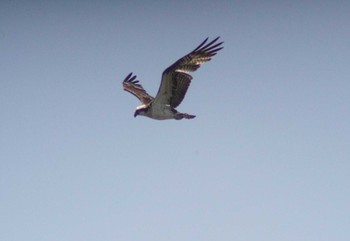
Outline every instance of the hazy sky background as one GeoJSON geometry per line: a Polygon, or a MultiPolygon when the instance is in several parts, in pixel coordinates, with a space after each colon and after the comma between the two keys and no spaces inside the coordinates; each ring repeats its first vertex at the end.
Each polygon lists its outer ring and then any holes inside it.
{"type": "Polygon", "coordinates": [[[350,233],[350,1],[82,1],[32,1],[2,0],[0,7],[0,241],[110,241],[331,241],[348,241],[350,233]],[[178,59],[192,50],[207,37],[225,40],[223,50],[196,72],[187,96],[178,110],[197,115],[194,120],[158,121],[142,117],[133,118],[134,109],[139,103],[135,97],[122,90],[121,83],[127,74],[134,72],[151,95],[157,93],[162,71],[178,59]]]}

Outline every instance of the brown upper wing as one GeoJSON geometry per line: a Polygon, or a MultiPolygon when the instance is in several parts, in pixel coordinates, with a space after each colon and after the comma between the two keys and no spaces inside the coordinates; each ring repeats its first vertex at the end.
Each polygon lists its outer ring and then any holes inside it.
{"type": "Polygon", "coordinates": [[[206,62],[211,60],[211,57],[217,54],[217,52],[223,48],[221,46],[223,42],[217,43],[218,37],[213,40],[207,44],[208,38],[203,41],[198,47],[188,54],[177,61],[172,65],[165,70],[162,75],[162,79],[160,87],[154,101],[155,102],[164,104],[168,104],[175,108],[182,102],[192,79],[192,76],[187,73],[196,71],[200,66],[202,64],[206,62]]]}
{"type": "Polygon", "coordinates": [[[147,93],[142,86],[143,85],[140,85],[138,80],[135,80],[137,76],[135,74],[133,77],[133,73],[131,73],[124,79],[123,84],[123,88],[126,92],[127,91],[137,97],[143,104],[147,104],[151,102],[154,98],[147,93]]]}

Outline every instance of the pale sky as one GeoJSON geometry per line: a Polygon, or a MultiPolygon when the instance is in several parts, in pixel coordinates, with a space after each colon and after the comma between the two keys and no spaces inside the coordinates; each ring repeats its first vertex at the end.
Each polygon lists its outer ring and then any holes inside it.
{"type": "Polygon", "coordinates": [[[9,1],[0,2],[0,241],[87,241],[92,240],[151,241],[348,241],[350,233],[350,1],[80,1],[9,1]],[[159,121],[139,116],[135,119],[132,114],[140,101],[122,89],[121,81],[131,72],[135,73],[148,93],[154,96],[158,89],[162,71],[178,59],[191,51],[207,37],[214,38],[218,36],[224,41],[224,49],[196,72],[186,97],[177,110],[196,115],[196,119],[159,121]]]}

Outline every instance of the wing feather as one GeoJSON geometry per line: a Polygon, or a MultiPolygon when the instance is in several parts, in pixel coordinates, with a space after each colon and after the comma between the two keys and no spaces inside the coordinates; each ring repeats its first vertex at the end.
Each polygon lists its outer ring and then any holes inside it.
{"type": "Polygon", "coordinates": [[[135,74],[133,77],[133,73],[131,73],[124,79],[123,84],[123,89],[128,92],[132,94],[138,98],[143,104],[149,104],[154,98],[147,93],[142,86],[143,85],[140,85],[138,80],[135,80],[137,76],[135,74]]]}
{"type": "Polygon", "coordinates": [[[221,46],[223,42],[217,43],[218,37],[213,40],[207,44],[208,38],[207,38],[196,48],[193,51],[181,58],[172,65],[165,70],[162,75],[162,79],[160,87],[154,101],[158,103],[171,105],[174,109],[181,103],[185,96],[191,81],[193,77],[188,73],[196,71],[203,63],[210,61],[213,56],[217,54],[217,52],[223,48],[221,46]]]}

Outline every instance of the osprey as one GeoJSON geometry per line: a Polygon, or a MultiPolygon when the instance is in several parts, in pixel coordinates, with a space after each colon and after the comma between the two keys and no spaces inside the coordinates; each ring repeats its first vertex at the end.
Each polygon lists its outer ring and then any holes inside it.
{"type": "Polygon", "coordinates": [[[201,64],[211,60],[211,57],[215,55],[218,51],[222,49],[221,45],[223,42],[217,43],[218,37],[208,43],[208,37],[195,49],[191,52],[177,61],[163,72],[160,86],[157,95],[154,97],[150,96],[139,83],[136,79],[136,76],[131,73],[123,80],[123,89],[136,96],[142,103],[142,105],[138,106],[134,114],[134,118],[138,115],[145,116],[154,119],[159,120],[174,119],[179,120],[184,118],[187,119],[191,119],[196,116],[185,113],[180,113],[175,108],[181,103],[184,98],[193,76],[188,74],[197,70],[201,64]]]}

